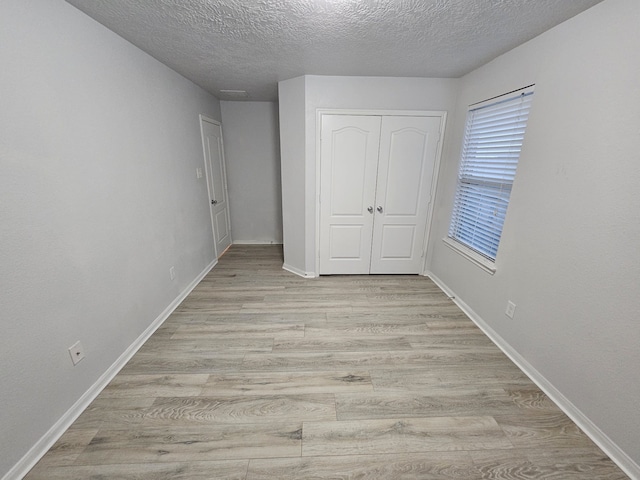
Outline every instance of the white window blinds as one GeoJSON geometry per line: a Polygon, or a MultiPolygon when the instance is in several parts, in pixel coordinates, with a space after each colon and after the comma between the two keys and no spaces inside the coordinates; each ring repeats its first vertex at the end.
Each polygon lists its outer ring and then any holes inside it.
{"type": "Polygon", "coordinates": [[[449,237],[456,241],[465,245],[490,260],[495,261],[524,136],[534,89],[530,87],[501,98],[470,109],[468,113],[461,161],[449,237]]]}

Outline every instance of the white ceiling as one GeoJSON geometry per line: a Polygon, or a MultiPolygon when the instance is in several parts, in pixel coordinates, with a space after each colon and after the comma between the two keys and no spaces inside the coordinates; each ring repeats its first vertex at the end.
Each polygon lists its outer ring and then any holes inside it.
{"type": "Polygon", "coordinates": [[[603,0],[66,0],[71,4],[195,83],[222,99],[221,89],[247,90],[250,100],[276,100],[278,81],[305,74],[422,77],[459,77],[603,0]]]}

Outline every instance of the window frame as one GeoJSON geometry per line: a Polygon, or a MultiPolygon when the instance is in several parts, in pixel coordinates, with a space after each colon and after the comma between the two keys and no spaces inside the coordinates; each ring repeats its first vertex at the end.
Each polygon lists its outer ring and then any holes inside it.
{"type": "Polygon", "coordinates": [[[535,84],[525,87],[470,105],[467,112],[453,205],[447,235],[443,240],[446,245],[492,275],[496,270],[496,261],[517,168],[524,142],[535,84]],[[488,133],[489,142],[495,149],[502,127],[495,124],[498,120],[492,118],[489,132],[478,132],[478,124],[483,123],[483,115],[478,119],[477,112],[490,112],[501,106],[500,115],[507,114],[512,117],[507,125],[514,130],[515,144],[510,144],[508,153],[482,152],[476,145],[488,133]],[[493,218],[487,218],[486,210],[493,210],[493,218]],[[485,227],[489,235],[476,234],[485,227]],[[507,112],[513,111],[517,108],[518,118],[507,112]],[[470,212],[465,214],[465,206],[471,206],[470,212]],[[518,119],[521,113],[525,114],[524,120],[518,119]]]}

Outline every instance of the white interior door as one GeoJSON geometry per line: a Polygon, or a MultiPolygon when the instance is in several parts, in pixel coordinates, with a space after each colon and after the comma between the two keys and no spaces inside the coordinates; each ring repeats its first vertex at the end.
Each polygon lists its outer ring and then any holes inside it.
{"type": "Polygon", "coordinates": [[[424,255],[426,230],[440,128],[440,117],[431,117],[385,116],[382,121],[374,224],[370,273],[380,274],[384,273],[413,274],[421,273],[424,255]]]}
{"type": "Polygon", "coordinates": [[[216,254],[218,259],[231,244],[231,237],[225,163],[221,125],[201,116],[201,126],[203,142],[210,208],[216,254]]]}
{"type": "Polygon", "coordinates": [[[440,134],[441,116],[388,116],[322,115],[320,162],[320,227],[319,274],[418,274],[422,272],[426,247],[425,241],[440,134]]]}
{"type": "Polygon", "coordinates": [[[364,274],[369,273],[371,255],[371,238],[372,232],[381,117],[372,116],[323,115],[321,129],[321,173],[320,212],[321,216],[319,274],[364,274]]]}

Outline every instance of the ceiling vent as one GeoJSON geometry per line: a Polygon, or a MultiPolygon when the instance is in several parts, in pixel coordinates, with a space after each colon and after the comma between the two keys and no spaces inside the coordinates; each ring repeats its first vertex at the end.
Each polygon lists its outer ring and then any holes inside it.
{"type": "Polygon", "coordinates": [[[244,90],[220,90],[219,93],[220,93],[219,98],[225,100],[240,100],[247,99],[249,96],[248,92],[244,90]]]}

